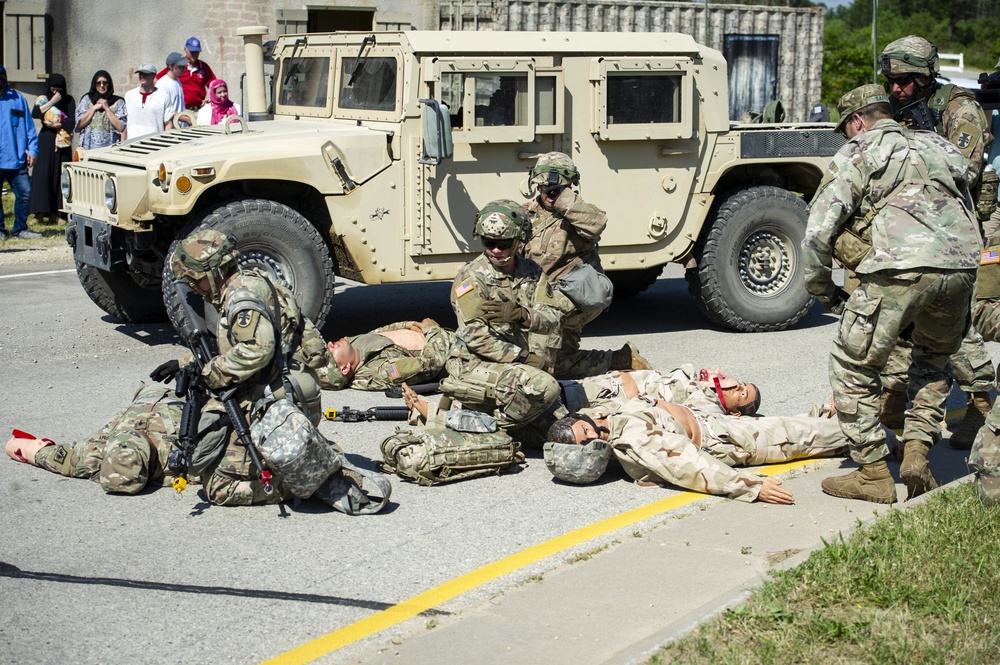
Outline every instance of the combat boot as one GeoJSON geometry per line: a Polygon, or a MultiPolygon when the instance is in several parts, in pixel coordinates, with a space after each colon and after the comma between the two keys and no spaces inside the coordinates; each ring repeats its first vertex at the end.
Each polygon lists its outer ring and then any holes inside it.
{"type": "Polygon", "coordinates": [[[905,411],[907,403],[907,398],[906,393],[887,389],[883,389],[881,396],[880,415],[880,420],[882,424],[889,428],[894,430],[903,428],[905,420],[905,411]]]}
{"type": "Polygon", "coordinates": [[[931,445],[922,441],[906,441],[904,447],[904,454],[900,469],[900,477],[907,490],[907,498],[912,499],[934,489],[938,486],[930,471],[927,458],[931,445]]]}
{"type": "Polygon", "coordinates": [[[619,349],[614,351],[613,350],[609,369],[614,370],[649,370],[653,368],[639,353],[637,348],[629,341],[619,349]]]}
{"type": "Polygon", "coordinates": [[[892,503],[896,501],[896,490],[894,481],[884,460],[872,463],[864,464],[857,470],[845,475],[827,478],[822,481],[821,485],[824,492],[837,497],[864,500],[879,503],[892,503]]]}
{"type": "Polygon", "coordinates": [[[975,392],[968,394],[968,401],[965,414],[960,423],[956,425],[949,440],[949,447],[961,450],[970,450],[977,433],[985,423],[986,417],[992,405],[988,392],[975,392]]]}

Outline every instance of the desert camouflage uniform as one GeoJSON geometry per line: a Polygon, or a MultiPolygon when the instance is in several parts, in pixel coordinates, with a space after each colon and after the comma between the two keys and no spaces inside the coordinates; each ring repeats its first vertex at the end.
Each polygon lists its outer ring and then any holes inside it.
{"type": "Polygon", "coordinates": [[[875,208],[871,226],[872,246],[856,269],[860,283],[845,305],[830,361],[830,378],[840,424],[850,442],[853,460],[867,465],[887,456],[886,435],[879,425],[880,373],[902,330],[912,323],[914,346],[910,374],[913,405],[906,418],[904,441],[938,442],[945,402],[952,383],[947,358],[959,348],[966,326],[976,253],[981,245],[968,194],[966,158],[950,143],[933,133],[904,130],[895,122],[884,118],[850,141],[836,153],[812,202],[802,253],[808,291],[830,304],[836,300],[831,264],[834,241],[843,230],[875,208]]]}
{"type": "Polygon", "coordinates": [[[430,324],[424,324],[422,330],[425,337],[425,347],[417,353],[397,345],[390,339],[378,333],[406,328],[407,322],[399,322],[382,327],[369,333],[347,338],[359,355],[359,364],[352,378],[348,380],[340,371],[332,357],[327,366],[317,371],[323,389],[338,390],[349,387],[360,390],[385,390],[406,382],[411,385],[437,380],[441,376],[455,340],[455,332],[430,324]]]}
{"type": "MultiPolygon", "coordinates": [[[[984,152],[993,140],[985,113],[973,96],[963,89],[934,82],[934,91],[929,102],[945,95],[951,96],[942,110],[941,120],[937,127],[937,133],[951,142],[968,160],[970,191],[977,186],[984,164],[984,152]]],[[[968,393],[988,392],[993,388],[995,371],[990,353],[986,350],[982,336],[969,324],[958,352],[951,357],[954,378],[961,391],[968,393]]],[[[902,339],[891,354],[881,377],[884,389],[905,393],[909,382],[908,372],[911,364],[912,342],[902,339]]]]}
{"type": "MultiPolygon", "coordinates": [[[[284,396],[279,369],[274,357],[276,346],[271,318],[275,309],[274,295],[262,275],[254,270],[241,271],[228,277],[221,288],[217,337],[219,352],[207,365],[204,374],[206,383],[212,390],[220,390],[243,383],[243,405],[249,411],[252,400],[260,398],[267,389],[279,397],[284,396]]],[[[313,405],[298,405],[315,424],[321,417],[318,397],[320,388],[314,367],[326,366],[329,355],[321,336],[309,319],[301,314],[292,292],[283,285],[272,280],[279,302],[282,344],[287,346],[296,343],[289,365],[305,396],[317,399],[313,405]]],[[[218,463],[207,470],[203,478],[206,494],[211,502],[221,505],[245,505],[280,502],[290,498],[278,479],[271,481],[276,490],[268,496],[256,478],[257,472],[245,449],[231,437],[218,463]]],[[[210,411],[225,411],[220,404],[212,399],[204,409],[210,411]]]]}
{"type": "Polygon", "coordinates": [[[713,389],[697,379],[697,371],[689,364],[664,375],[652,370],[629,372],[639,392],[635,398],[626,397],[620,371],[583,379],[578,383],[590,404],[567,404],[567,409],[572,412],[586,406],[589,413],[596,411],[610,413],[624,410],[643,401],[663,401],[688,407],[701,426],[702,448],[728,465],[752,465],[781,462],[800,458],[833,456],[845,452],[847,441],[836,419],[831,417],[827,405],[814,405],[810,413],[793,416],[733,416],[724,412],[713,389]]]}
{"type": "MultiPolygon", "coordinates": [[[[555,283],[579,263],[586,263],[603,273],[598,250],[598,243],[608,221],[606,213],[592,204],[588,204],[570,187],[566,187],[555,201],[552,211],[542,206],[537,197],[523,205],[532,223],[532,235],[521,254],[539,264],[551,282],[555,283]]],[[[600,316],[601,311],[585,313],[573,307],[563,319],[562,346],[556,360],[555,377],[573,379],[607,372],[611,364],[611,350],[580,350],[583,326],[600,316]]]]}
{"type": "Polygon", "coordinates": [[[90,438],[68,445],[47,446],[39,450],[35,456],[35,465],[50,471],[74,478],[87,478],[100,483],[105,492],[132,494],[138,493],[150,483],[169,485],[174,478],[166,473],[166,460],[177,435],[184,403],[168,388],[155,384],[142,387],[135,395],[131,404],[90,438]]]}
{"type": "Polygon", "coordinates": [[[515,266],[511,276],[496,270],[484,254],[462,267],[455,279],[451,292],[451,301],[458,321],[457,340],[446,366],[448,376],[442,382],[442,391],[462,402],[465,407],[492,413],[501,428],[511,430],[526,425],[550,408],[557,400],[559,392],[558,384],[551,374],[555,356],[561,344],[560,328],[562,316],[550,283],[536,263],[518,256],[514,256],[515,266]],[[481,304],[487,301],[514,302],[530,311],[530,330],[508,322],[491,323],[482,318],[481,304]],[[540,369],[524,364],[529,352],[546,359],[545,367],[540,369]]]}
{"type": "MultiPolygon", "coordinates": [[[[1000,341],[1000,232],[996,232],[986,240],[986,249],[981,256],[972,308],[972,321],[977,330],[989,341],[1000,341]]],[[[985,425],[978,433],[973,444],[968,463],[976,472],[976,484],[983,500],[993,504],[1000,504],[1000,400],[996,400],[987,417],[985,425]]]]}

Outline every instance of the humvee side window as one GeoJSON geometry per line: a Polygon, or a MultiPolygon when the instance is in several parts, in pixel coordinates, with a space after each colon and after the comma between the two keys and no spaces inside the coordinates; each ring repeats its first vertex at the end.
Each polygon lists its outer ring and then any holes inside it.
{"type": "Polygon", "coordinates": [[[592,132],[601,140],[644,140],[685,139],[693,136],[695,100],[693,90],[693,64],[690,58],[667,57],[650,59],[628,58],[594,58],[591,79],[595,81],[592,132]]]}
{"type": "MultiPolygon", "coordinates": [[[[461,143],[492,142],[530,142],[534,140],[539,106],[535,84],[536,80],[532,60],[474,58],[466,60],[440,60],[429,64],[428,74],[435,77],[427,80],[437,81],[435,96],[450,109],[454,141],[461,143]]],[[[553,103],[546,101],[545,108],[549,115],[543,124],[550,125],[557,109],[553,103]]],[[[550,99],[553,95],[554,77],[550,75],[547,79],[550,99]]]]}
{"type": "Polygon", "coordinates": [[[509,75],[477,75],[473,77],[475,93],[475,123],[476,127],[524,126],[528,124],[528,75],[518,73],[509,75]]]}
{"type": "Polygon", "coordinates": [[[320,57],[318,58],[299,58],[283,61],[282,69],[277,80],[280,87],[278,104],[288,106],[319,107],[323,108],[327,107],[329,94],[328,87],[330,64],[330,57],[320,57]]]}
{"type": "Polygon", "coordinates": [[[355,60],[346,58],[341,61],[340,87],[338,97],[338,107],[348,109],[360,109],[384,111],[395,111],[396,104],[397,60],[392,57],[369,57],[361,58],[356,71],[355,60]]]}

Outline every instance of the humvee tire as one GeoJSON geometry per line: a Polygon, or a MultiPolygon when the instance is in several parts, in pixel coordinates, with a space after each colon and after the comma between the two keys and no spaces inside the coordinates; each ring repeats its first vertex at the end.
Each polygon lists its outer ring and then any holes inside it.
{"type": "Polygon", "coordinates": [[[286,205],[267,200],[239,200],[215,209],[201,220],[191,223],[177,235],[164,262],[163,299],[169,316],[176,329],[184,335],[188,334],[178,310],[170,266],[178,242],[197,230],[213,229],[236,237],[240,250],[239,263],[246,267],[260,267],[291,285],[302,312],[312,320],[318,328],[322,327],[329,312],[335,287],[333,261],[328,247],[319,233],[302,215],[286,205]]]}
{"type": "Polygon", "coordinates": [[[655,283],[662,272],[664,265],[647,268],[606,272],[614,287],[614,299],[621,299],[633,297],[646,290],[655,283]]]}
{"type": "Polygon", "coordinates": [[[77,261],[76,266],[78,277],[85,292],[96,305],[106,312],[127,323],[154,323],[166,321],[167,317],[163,301],[156,295],[156,291],[140,285],[120,266],[109,272],[77,261]]]}
{"type": "Polygon", "coordinates": [[[745,332],[760,332],[784,330],[799,321],[814,301],[805,289],[801,261],[801,245],[807,221],[807,205],[795,194],[774,186],[754,186],[746,189],[731,191],[720,196],[709,219],[709,226],[696,249],[697,267],[686,272],[689,291],[706,317],[718,325],[745,332]]]}

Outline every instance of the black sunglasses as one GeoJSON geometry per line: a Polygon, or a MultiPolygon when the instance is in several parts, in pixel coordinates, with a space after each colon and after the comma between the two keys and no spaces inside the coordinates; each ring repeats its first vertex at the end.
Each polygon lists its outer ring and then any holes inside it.
{"type": "Polygon", "coordinates": [[[513,239],[499,239],[483,238],[482,241],[483,246],[487,249],[495,249],[506,250],[511,248],[513,244],[513,239]]]}
{"type": "Polygon", "coordinates": [[[95,82],[95,86],[105,86],[109,84],[109,81],[105,80],[99,80],[95,82]]]}
{"type": "Polygon", "coordinates": [[[894,84],[902,88],[907,86],[915,82],[915,75],[912,74],[908,75],[893,77],[886,77],[886,87],[891,88],[894,84]]]}

